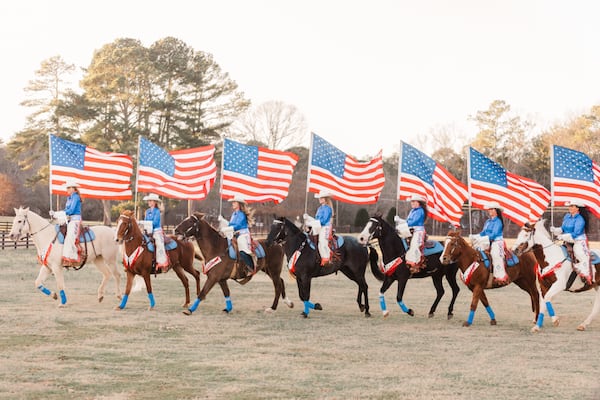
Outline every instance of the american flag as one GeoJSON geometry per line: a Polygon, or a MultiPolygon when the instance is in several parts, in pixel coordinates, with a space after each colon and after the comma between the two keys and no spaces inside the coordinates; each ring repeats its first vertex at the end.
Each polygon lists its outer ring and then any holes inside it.
{"type": "Polygon", "coordinates": [[[399,200],[405,200],[416,194],[422,196],[427,199],[428,212],[431,217],[439,221],[451,223],[455,226],[460,226],[460,220],[463,214],[462,207],[468,196],[467,186],[461,182],[434,160],[412,146],[402,142],[399,158],[398,189],[397,195],[399,200]]]}
{"type": "Polygon", "coordinates": [[[277,204],[283,201],[288,195],[294,168],[298,160],[298,156],[290,152],[271,150],[267,148],[242,144],[225,138],[224,142],[221,197],[225,199],[229,199],[239,195],[249,202],[263,202],[272,201],[277,204]]]}
{"type": "Polygon", "coordinates": [[[144,138],[140,136],[139,145],[139,162],[137,182],[137,192],[150,192],[169,198],[196,200],[201,200],[206,198],[215,182],[217,169],[214,159],[214,153],[215,149],[212,145],[168,152],[144,138]]]}
{"type": "Polygon", "coordinates": [[[535,221],[539,219],[548,206],[551,197],[549,191],[544,187],[531,179],[525,178],[507,171],[497,163],[489,159],[474,149],[470,147],[469,160],[469,184],[472,206],[484,209],[488,202],[497,201],[504,209],[504,215],[511,220],[521,226],[526,222],[535,221]]]}
{"type": "Polygon", "coordinates": [[[352,204],[371,204],[376,203],[384,186],[385,180],[381,150],[370,162],[359,162],[335,147],[313,132],[311,148],[312,154],[309,167],[308,191],[316,193],[323,191],[330,192],[335,199],[352,204]]]}
{"type": "Polygon", "coordinates": [[[74,180],[80,185],[79,190],[82,197],[111,200],[127,200],[132,198],[131,179],[133,171],[133,165],[132,158],[126,154],[101,152],[82,144],[72,142],[50,135],[50,185],[52,194],[68,195],[64,186],[67,180],[74,180]]]}
{"type": "Polygon", "coordinates": [[[578,200],[584,203],[594,215],[600,218],[600,166],[586,155],[578,151],[554,145],[552,152],[552,181],[551,186],[553,195],[554,205],[563,205],[566,201],[578,200]]]}

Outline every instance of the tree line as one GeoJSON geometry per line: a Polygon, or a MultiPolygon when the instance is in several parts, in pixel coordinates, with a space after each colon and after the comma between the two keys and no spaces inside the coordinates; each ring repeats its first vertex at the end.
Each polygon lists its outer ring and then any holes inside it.
{"type": "MultiPolygon", "coordinates": [[[[293,178],[289,197],[281,205],[267,204],[256,205],[258,215],[264,215],[265,222],[275,214],[293,218],[302,215],[307,204],[309,213],[314,212],[318,203],[305,193],[309,150],[302,146],[309,132],[302,113],[293,106],[276,101],[254,107],[237,84],[209,53],[194,49],[179,39],[167,36],[145,48],[138,39],[120,38],[94,51],[90,64],[84,68],[70,64],[58,56],[43,61],[25,90],[26,96],[20,104],[30,110],[24,127],[0,148],[0,214],[11,215],[13,206],[28,205],[44,214],[48,208],[48,133],[98,149],[136,155],[138,135],[142,135],[165,149],[170,150],[214,144],[217,149],[216,158],[219,165],[224,137],[274,149],[292,151],[300,156],[293,178]],[[78,82],[71,81],[78,72],[82,75],[78,82]]],[[[473,147],[511,172],[533,179],[550,188],[550,145],[555,144],[582,151],[598,162],[600,155],[600,106],[592,106],[589,111],[542,129],[526,118],[515,114],[504,100],[495,100],[484,110],[475,112],[468,120],[478,128],[475,137],[469,138],[449,127],[438,128],[411,140],[411,144],[424,150],[433,147],[432,158],[444,166],[461,181],[467,183],[466,164],[468,146],[473,147]]],[[[340,203],[336,204],[337,224],[345,226],[359,226],[365,217],[374,212],[407,214],[409,206],[395,200],[398,163],[398,154],[383,159],[386,183],[379,202],[375,205],[361,206],[340,203]]],[[[216,215],[223,207],[216,186],[202,203],[167,200],[166,223],[174,223],[191,208],[216,215]]],[[[91,200],[84,201],[84,217],[109,223],[120,210],[133,204],[91,200]]]]}

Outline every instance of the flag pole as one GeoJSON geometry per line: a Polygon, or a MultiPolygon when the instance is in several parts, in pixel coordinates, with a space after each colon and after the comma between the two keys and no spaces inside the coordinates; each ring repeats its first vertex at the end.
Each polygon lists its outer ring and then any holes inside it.
{"type": "Polygon", "coordinates": [[[225,141],[229,139],[225,138],[223,142],[223,147],[221,160],[221,164],[219,184],[219,216],[222,216],[222,208],[223,204],[222,199],[223,176],[224,167],[225,151],[225,141]]]}
{"type": "Polygon", "coordinates": [[[49,188],[48,186],[49,192],[49,206],[50,206],[49,210],[53,210],[52,201],[52,148],[51,144],[52,138],[52,134],[49,133],[48,141],[49,147],[49,188]]]}
{"type": "Polygon", "coordinates": [[[396,215],[399,215],[398,211],[399,203],[400,192],[401,174],[402,163],[403,151],[403,141],[400,141],[400,146],[398,160],[397,184],[396,195],[395,204],[396,202],[396,215]]]}
{"type": "Polygon", "coordinates": [[[138,185],[139,174],[140,158],[140,154],[141,140],[142,136],[140,135],[138,136],[137,157],[136,173],[135,184],[134,207],[134,214],[137,219],[138,217],[137,213],[138,199],[138,189],[137,191],[138,185]]]}
{"type": "Polygon", "coordinates": [[[471,192],[471,156],[471,148],[470,146],[468,151],[467,158],[467,171],[468,193],[468,203],[469,223],[469,234],[472,234],[472,213],[471,192]]]}
{"type": "Polygon", "coordinates": [[[551,212],[551,220],[550,225],[554,227],[554,206],[555,208],[554,199],[554,182],[553,184],[554,178],[554,147],[551,143],[550,146],[550,162],[551,172],[550,181],[551,201],[550,206],[551,212]]]}
{"type": "Polygon", "coordinates": [[[304,213],[307,213],[308,207],[308,199],[309,187],[311,167],[313,149],[314,139],[314,132],[311,132],[311,140],[309,148],[309,153],[307,165],[307,178],[306,185],[305,202],[305,206],[304,213]]]}

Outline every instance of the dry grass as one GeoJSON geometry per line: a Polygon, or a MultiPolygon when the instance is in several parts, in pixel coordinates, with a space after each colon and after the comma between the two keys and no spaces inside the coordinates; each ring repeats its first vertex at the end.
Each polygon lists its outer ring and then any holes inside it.
{"type": "MultiPolygon", "coordinates": [[[[453,320],[445,320],[449,288],[433,320],[425,316],[435,295],[430,279],[410,281],[403,301],[418,313],[414,318],[403,314],[395,304],[396,284],[386,294],[391,316],[383,321],[376,298],[380,284],[368,272],[372,318],[363,318],[355,303],[356,285],[341,275],[319,278],[313,281],[313,299],[322,303],[325,310],[312,312],[308,319],[302,319],[296,285],[286,277],[286,287],[297,308],[289,309],[282,303],[274,315],[264,314],[262,310],[270,305],[274,293],[269,279],[262,274],[243,288],[231,281],[234,312],[230,315],[221,314],[224,303],[219,287],[214,289],[191,318],[180,313],[184,292],[175,274],[169,273],[153,279],[158,309],[148,312],[145,293],[133,293],[125,311],[115,312],[116,298],[109,296],[100,304],[96,302],[96,290],[101,275],[92,267],[65,273],[70,306],[58,310],[56,302],[40,294],[33,286],[37,272],[34,251],[14,250],[0,252],[0,318],[3,332],[0,341],[0,399],[98,399],[111,400],[146,399],[472,399],[599,399],[600,395],[598,345],[600,341],[600,321],[594,322],[585,333],[574,330],[591,310],[593,293],[559,295],[554,305],[562,320],[560,327],[546,326],[541,334],[530,334],[532,317],[528,296],[513,285],[488,293],[499,324],[491,327],[484,309],[479,308],[472,328],[460,326],[467,316],[470,293],[462,284],[453,320]]],[[[56,284],[51,277],[46,285],[54,290],[56,284]]]]}

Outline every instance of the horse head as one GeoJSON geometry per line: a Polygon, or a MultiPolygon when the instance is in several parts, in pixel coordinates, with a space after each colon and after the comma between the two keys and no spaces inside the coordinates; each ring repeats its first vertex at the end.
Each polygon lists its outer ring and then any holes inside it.
{"type": "Polygon", "coordinates": [[[30,227],[29,223],[28,218],[29,207],[25,208],[21,207],[18,209],[14,208],[15,216],[9,236],[14,241],[20,240],[27,236],[30,232],[30,227]]]}
{"type": "Polygon", "coordinates": [[[194,236],[198,235],[200,231],[199,227],[200,221],[204,218],[205,214],[197,211],[190,216],[185,219],[175,227],[174,231],[176,236],[180,240],[194,236]]]}
{"type": "Polygon", "coordinates": [[[117,224],[114,238],[116,242],[121,243],[124,241],[130,241],[136,236],[142,236],[141,230],[138,227],[132,210],[124,210],[120,215],[117,220],[117,224]]]}
{"type": "Polygon", "coordinates": [[[534,244],[534,240],[535,226],[528,222],[526,222],[522,227],[518,234],[516,239],[512,247],[512,251],[518,256],[520,256],[524,253],[532,248],[534,244]]]}
{"type": "Polygon", "coordinates": [[[460,236],[460,231],[456,230],[452,230],[448,232],[448,233],[444,243],[444,249],[440,257],[440,262],[446,265],[454,262],[458,259],[465,249],[470,247],[466,241],[460,236]]]}
{"type": "Polygon", "coordinates": [[[378,239],[382,237],[382,233],[383,225],[385,222],[382,217],[381,214],[377,213],[369,219],[369,220],[359,235],[358,238],[359,243],[366,246],[372,239],[378,239]]]}
{"type": "Polygon", "coordinates": [[[266,246],[270,246],[275,243],[279,244],[286,240],[286,236],[285,223],[286,217],[276,217],[273,221],[269,232],[266,239],[266,246]]]}

